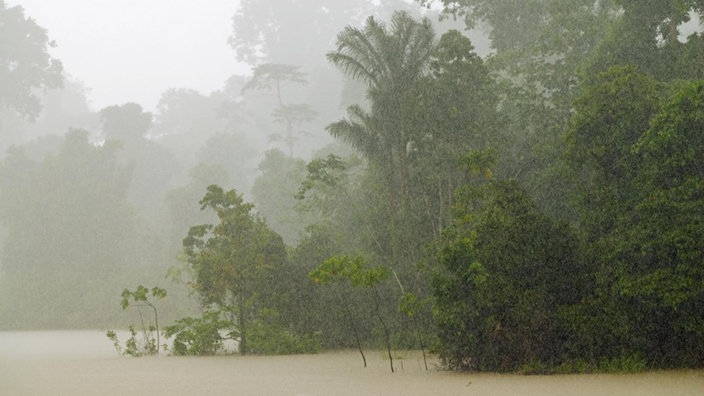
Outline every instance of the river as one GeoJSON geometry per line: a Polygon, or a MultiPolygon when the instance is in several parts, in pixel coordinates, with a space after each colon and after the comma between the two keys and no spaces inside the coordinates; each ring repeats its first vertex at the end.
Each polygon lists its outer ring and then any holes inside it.
{"type": "MultiPolygon", "coordinates": [[[[368,368],[364,368],[359,354],[353,351],[333,352],[311,355],[279,356],[150,357],[132,358],[118,356],[103,331],[49,331],[45,332],[0,332],[0,395],[64,395],[69,396],[92,395],[294,395],[445,395],[499,396],[506,395],[537,396],[555,395],[586,396],[610,395],[697,396],[704,396],[704,370],[660,371],[635,374],[612,375],[608,374],[531,376],[479,373],[456,373],[424,368],[420,353],[398,351],[397,372],[391,373],[384,352],[367,351],[368,368]]],[[[437,367],[434,359],[430,366],[437,367]]]]}

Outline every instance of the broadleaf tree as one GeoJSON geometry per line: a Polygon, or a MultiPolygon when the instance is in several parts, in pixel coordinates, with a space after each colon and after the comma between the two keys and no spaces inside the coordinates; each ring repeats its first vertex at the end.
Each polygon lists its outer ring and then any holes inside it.
{"type": "Polygon", "coordinates": [[[220,222],[216,224],[204,224],[191,227],[183,243],[188,262],[195,273],[194,286],[205,306],[213,305],[230,314],[240,354],[251,352],[248,337],[253,324],[259,317],[263,309],[267,307],[272,288],[272,277],[285,263],[286,257],[285,246],[280,236],[269,229],[264,222],[253,212],[254,204],[244,202],[243,197],[234,190],[226,191],[216,185],[211,185],[200,202],[202,210],[211,210],[217,215],[220,222]]]}
{"type": "Polygon", "coordinates": [[[63,79],[63,68],[60,61],[50,56],[49,48],[56,46],[56,42],[50,41],[46,30],[40,26],[31,18],[25,16],[23,7],[19,6],[8,7],[4,0],[0,0],[0,108],[11,108],[26,117],[32,119],[36,117],[41,110],[41,102],[36,90],[55,88],[61,86],[63,79]]]}

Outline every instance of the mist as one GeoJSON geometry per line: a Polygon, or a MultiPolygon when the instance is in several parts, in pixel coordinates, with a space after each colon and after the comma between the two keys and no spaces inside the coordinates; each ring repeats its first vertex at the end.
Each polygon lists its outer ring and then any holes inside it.
{"type": "MultiPolygon", "coordinates": [[[[520,4],[510,1],[219,1],[204,5],[193,2],[107,2],[82,5],[0,0],[0,338],[44,334],[93,338],[98,331],[116,358],[156,355],[321,355],[321,362],[343,350],[345,366],[355,356],[362,367],[377,364],[397,374],[411,355],[417,372],[444,370],[535,374],[612,373],[693,369],[686,385],[697,384],[704,361],[704,273],[701,269],[703,165],[701,133],[704,36],[701,2],[685,0],[680,6],[585,0],[520,4]]],[[[50,356],[51,345],[40,344],[28,355],[50,356]]]]}

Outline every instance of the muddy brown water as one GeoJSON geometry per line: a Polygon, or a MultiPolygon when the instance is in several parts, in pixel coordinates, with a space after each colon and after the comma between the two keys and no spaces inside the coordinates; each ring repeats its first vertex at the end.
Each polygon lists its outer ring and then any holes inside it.
{"type": "Polygon", "coordinates": [[[333,352],[310,355],[278,356],[271,357],[251,356],[179,357],[160,356],[140,358],[118,357],[103,332],[87,331],[55,332],[0,332],[0,395],[268,395],[478,395],[495,396],[510,395],[533,396],[560,395],[614,395],[704,396],[704,370],[662,371],[634,374],[612,375],[607,374],[581,375],[531,376],[445,372],[435,368],[438,361],[430,359],[431,370],[425,371],[420,353],[397,351],[396,373],[391,373],[384,352],[367,351],[368,368],[364,368],[359,354],[355,351],[333,352]]]}

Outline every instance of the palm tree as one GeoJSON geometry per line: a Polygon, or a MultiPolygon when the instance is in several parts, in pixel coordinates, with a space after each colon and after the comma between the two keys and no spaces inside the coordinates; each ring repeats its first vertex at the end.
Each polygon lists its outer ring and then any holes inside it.
{"type": "Polygon", "coordinates": [[[355,104],[347,108],[348,117],[328,125],[326,129],[333,137],[338,138],[346,142],[361,152],[369,161],[381,161],[381,153],[380,149],[382,145],[381,138],[378,128],[374,125],[375,119],[370,113],[366,111],[360,106],[355,104]]]}
{"type": "MultiPolygon", "coordinates": [[[[337,35],[337,50],[326,55],[328,60],[346,74],[367,84],[371,108],[369,113],[357,105],[348,107],[349,119],[344,119],[328,126],[327,130],[334,136],[343,139],[359,150],[368,160],[378,162],[382,169],[387,169],[391,189],[399,185],[403,192],[408,193],[408,169],[406,151],[407,145],[413,140],[404,126],[402,107],[403,100],[415,82],[427,72],[436,44],[435,33],[428,17],[417,20],[404,11],[398,11],[393,14],[389,26],[370,15],[362,29],[348,26],[337,35]]],[[[396,204],[398,195],[391,191],[392,209],[396,204]]]]}
{"type": "Polygon", "coordinates": [[[429,19],[424,17],[418,22],[405,11],[398,11],[393,14],[389,28],[372,16],[368,17],[362,30],[348,25],[337,37],[337,51],[326,54],[328,60],[346,74],[363,81],[373,90],[381,90],[393,87],[401,87],[410,84],[427,70],[429,59],[435,46],[435,34],[429,19]]]}
{"type": "Polygon", "coordinates": [[[368,18],[361,29],[349,26],[338,34],[336,50],[327,54],[327,59],[345,74],[366,84],[370,108],[366,109],[359,105],[353,105],[347,108],[348,117],[329,125],[326,129],[333,136],[349,143],[359,151],[385,181],[383,187],[388,197],[384,199],[388,217],[388,221],[379,239],[388,239],[390,251],[379,245],[379,254],[387,259],[386,263],[392,268],[413,261],[403,258],[407,253],[399,236],[407,219],[403,217],[410,207],[409,177],[410,161],[407,148],[416,138],[412,135],[417,132],[408,126],[409,122],[403,108],[408,108],[409,97],[419,80],[429,72],[431,58],[437,44],[432,24],[428,18],[415,19],[406,12],[396,11],[388,24],[379,21],[372,16],[368,18]]]}

